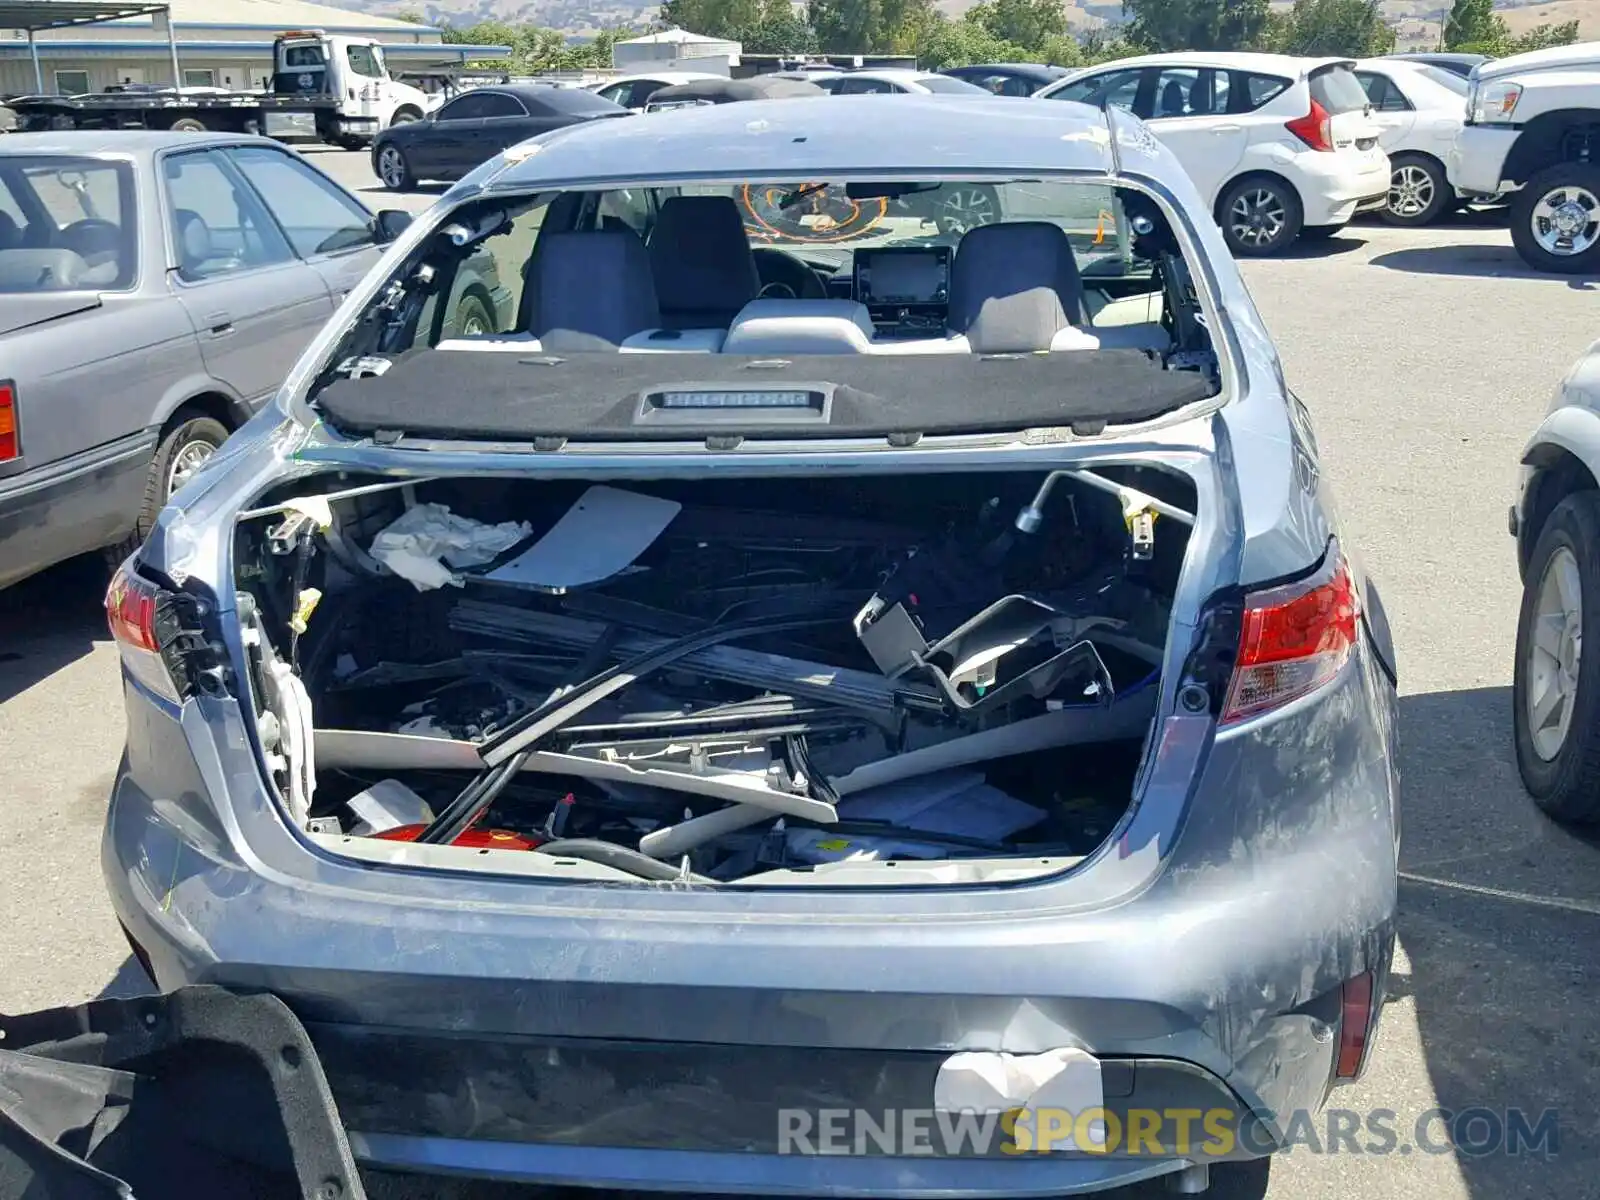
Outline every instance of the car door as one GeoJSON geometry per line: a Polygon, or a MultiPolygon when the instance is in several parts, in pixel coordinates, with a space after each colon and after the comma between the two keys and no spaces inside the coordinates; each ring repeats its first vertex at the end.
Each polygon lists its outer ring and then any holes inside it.
{"type": "Polygon", "coordinates": [[[293,152],[276,146],[250,145],[230,148],[225,153],[254,189],[297,255],[319,273],[327,286],[332,303],[337,307],[380,257],[373,217],[363,205],[293,152]]]}
{"type": "Polygon", "coordinates": [[[1230,75],[1227,70],[1171,64],[1154,70],[1154,81],[1136,109],[1156,135],[1176,155],[1208,205],[1227,181],[1235,174],[1248,140],[1245,123],[1230,111],[1230,75]]]}
{"type": "Polygon", "coordinates": [[[1379,141],[1385,152],[1393,153],[1406,141],[1415,128],[1417,117],[1415,108],[1396,83],[1388,75],[1369,70],[1354,72],[1371,104],[1372,116],[1380,128],[1379,141]]]}
{"type": "Polygon", "coordinates": [[[521,100],[509,93],[487,93],[482,97],[483,108],[474,137],[473,167],[548,127],[548,123],[534,120],[521,100]]]}
{"type": "Polygon", "coordinates": [[[448,178],[464,174],[472,168],[467,163],[473,151],[472,144],[481,123],[481,115],[486,107],[481,93],[474,91],[462,95],[444,105],[425,127],[407,131],[409,138],[408,152],[412,155],[413,173],[420,178],[448,178]]]}
{"type": "Polygon", "coordinates": [[[286,238],[253,189],[221,150],[187,150],[168,154],[161,159],[161,186],[168,235],[170,280],[196,332],[207,371],[252,404],[272,394],[315,331],[331,316],[332,302],[322,275],[295,255],[286,238]]]}

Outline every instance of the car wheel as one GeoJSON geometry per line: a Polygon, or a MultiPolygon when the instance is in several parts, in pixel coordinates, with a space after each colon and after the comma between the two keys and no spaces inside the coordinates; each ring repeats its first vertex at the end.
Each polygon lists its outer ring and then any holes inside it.
{"type": "Polygon", "coordinates": [[[421,114],[414,109],[402,108],[391,117],[390,127],[412,123],[420,119],[421,114]]]}
{"type": "Polygon", "coordinates": [[[1404,227],[1418,227],[1430,224],[1452,207],[1455,196],[1447,181],[1444,170],[1438,162],[1420,155],[1396,155],[1391,160],[1391,177],[1387,204],[1381,214],[1382,219],[1389,224],[1404,227]]]}
{"type": "Polygon", "coordinates": [[[192,132],[203,133],[208,131],[208,127],[201,120],[191,117],[184,117],[176,120],[169,126],[170,130],[178,132],[192,132]]]}
{"type": "Polygon", "coordinates": [[[953,185],[942,197],[934,217],[934,223],[941,234],[958,236],[974,228],[1000,221],[1000,206],[998,194],[991,186],[973,184],[953,185]]]}
{"type": "Polygon", "coordinates": [[[1567,497],[1550,513],[1529,560],[1517,632],[1513,690],[1515,752],[1522,781],[1535,802],[1554,819],[1587,824],[1600,820],[1600,492],[1586,491],[1567,497]]]}
{"type": "Polygon", "coordinates": [[[1243,179],[1232,185],[1225,194],[1219,208],[1224,239],[1235,257],[1259,257],[1281,253],[1300,235],[1303,219],[1302,206],[1293,188],[1281,180],[1256,177],[1243,179]]]}
{"type": "Polygon", "coordinates": [[[1600,271],[1600,165],[1571,162],[1558,164],[1535,174],[1512,199],[1509,215],[1513,244],[1524,261],[1539,271],[1576,275],[1600,271]]]}
{"type": "Polygon", "coordinates": [[[386,187],[391,190],[402,191],[410,189],[416,182],[405,154],[400,148],[392,144],[385,144],[378,149],[375,156],[375,172],[386,187]]]}
{"type": "Polygon", "coordinates": [[[117,566],[141,545],[153,527],[157,517],[173,495],[210,459],[229,436],[228,428],[212,417],[192,415],[181,421],[164,435],[158,444],[148,472],[143,500],[134,531],[129,537],[106,549],[107,559],[117,566]]]}
{"type": "Polygon", "coordinates": [[[478,293],[469,293],[463,296],[457,307],[456,318],[456,336],[471,337],[479,337],[498,332],[498,324],[486,299],[478,293]]]}

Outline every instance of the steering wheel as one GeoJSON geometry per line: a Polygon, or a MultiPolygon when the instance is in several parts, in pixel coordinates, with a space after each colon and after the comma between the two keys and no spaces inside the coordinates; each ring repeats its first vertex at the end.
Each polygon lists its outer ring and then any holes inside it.
{"type": "Polygon", "coordinates": [[[123,236],[120,226],[111,221],[95,218],[85,218],[68,225],[57,236],[56,240],[59,248],[73,251],[92,266],[115,260],[121,251],[123,236]]]}
{"type": "Polygon", "coordinates": [[[759,295],[764,298],[805,299],[827,299],[828,294],[825,286],[815,270],[793,255],[772,247],[754,247],[753,251],[762,283],[759,295]]]}

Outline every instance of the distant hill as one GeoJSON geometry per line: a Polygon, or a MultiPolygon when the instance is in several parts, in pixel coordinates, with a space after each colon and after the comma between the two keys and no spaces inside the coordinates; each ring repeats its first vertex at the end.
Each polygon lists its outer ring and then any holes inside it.
{"type": "MultiPolygon", "coordinates": [[[[420,14],[431,24],[465,26],[488,20],[527,23],[579,33],[619,27],[643,28],[656,18],[658,5],[632,0],[394,0],[322,0],[339,6],[379,15],[420,14]]],[[[1538,24],[1580,20],[1581,37],[1600,40],[1600,0],[1546,0],[1536,3],[1496,3],[1513,32],[1521,33],[1538,24]]],[[[1400,41],[1407,46],[1436,46],[1440,22],[1449,5],[1438,0],[1383,0],[1382,7],[1389,18],[1400,22],[1400,41]]],[[[1086,29],[1117,22],[1121,4],[1095,0],[1068,0],[1069,18],[1074,29],[1086,29]]],[[[975,0],[935,0],[936,6],[954,17],[972,6],[975,0]]]]}

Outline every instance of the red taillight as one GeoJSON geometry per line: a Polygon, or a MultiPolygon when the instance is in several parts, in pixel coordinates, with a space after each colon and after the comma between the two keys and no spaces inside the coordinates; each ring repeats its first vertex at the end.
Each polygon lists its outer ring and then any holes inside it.
{"type": "Polygon", "coordinates": [[[134,574],[127,562],[117,569],[104,599],[112,638],[121,646],[151,653],[159,653],[160,647],[155,628],[156,607],[160,589],[134,574]]]}
{"type": "Polygon", "coordinates": [[[1342,989],[1338,1051],[1335,1072],[1336,1078],[1347,1080],[1356,1078],[1360,1073],[1367,1049],[1369,1036],[1373,1022],[1374,978],[1370,971],[1344,982],[1342,989]]]}
{"type": "MultiPolygon", "coordinates": [[[[534,850],[541,843],[537,839],[505,830],[491,829],[484,830],[469,828],[457,836],[451,844],[455,846],[478,849],[534,850]]],[[[417,824],[396,827],[374,835],[381,840],[413,842],[424,832],[426,826],[417,824]]]]}
{"type": "Polygon", "coordinates": [[[1360,606],[1350,572],[1335,543],[1329,550],[1330,565],[1311,580],[1249,595],[1245,601],[1239,651],[1221,720],[1225,723],[1252,716],[1305,695],[1331,680],[1345,664],[1356,641],[1360,606]]]}
{"type": "Polygon", "coordinates": [[[14,385],[8,382],[0,382],[0,464],[20,457],[20,437],[18,427],[16,393],[14,385]]]}
{"type": "Polygon", "coordinates": [[[1330,152],[1335,149],[1331,133],[1331,117],[1314,98],[1310,104],[1310,111],[1304,116],[1288,122],[1285,127],[1314,151],[1330,152]]]}

